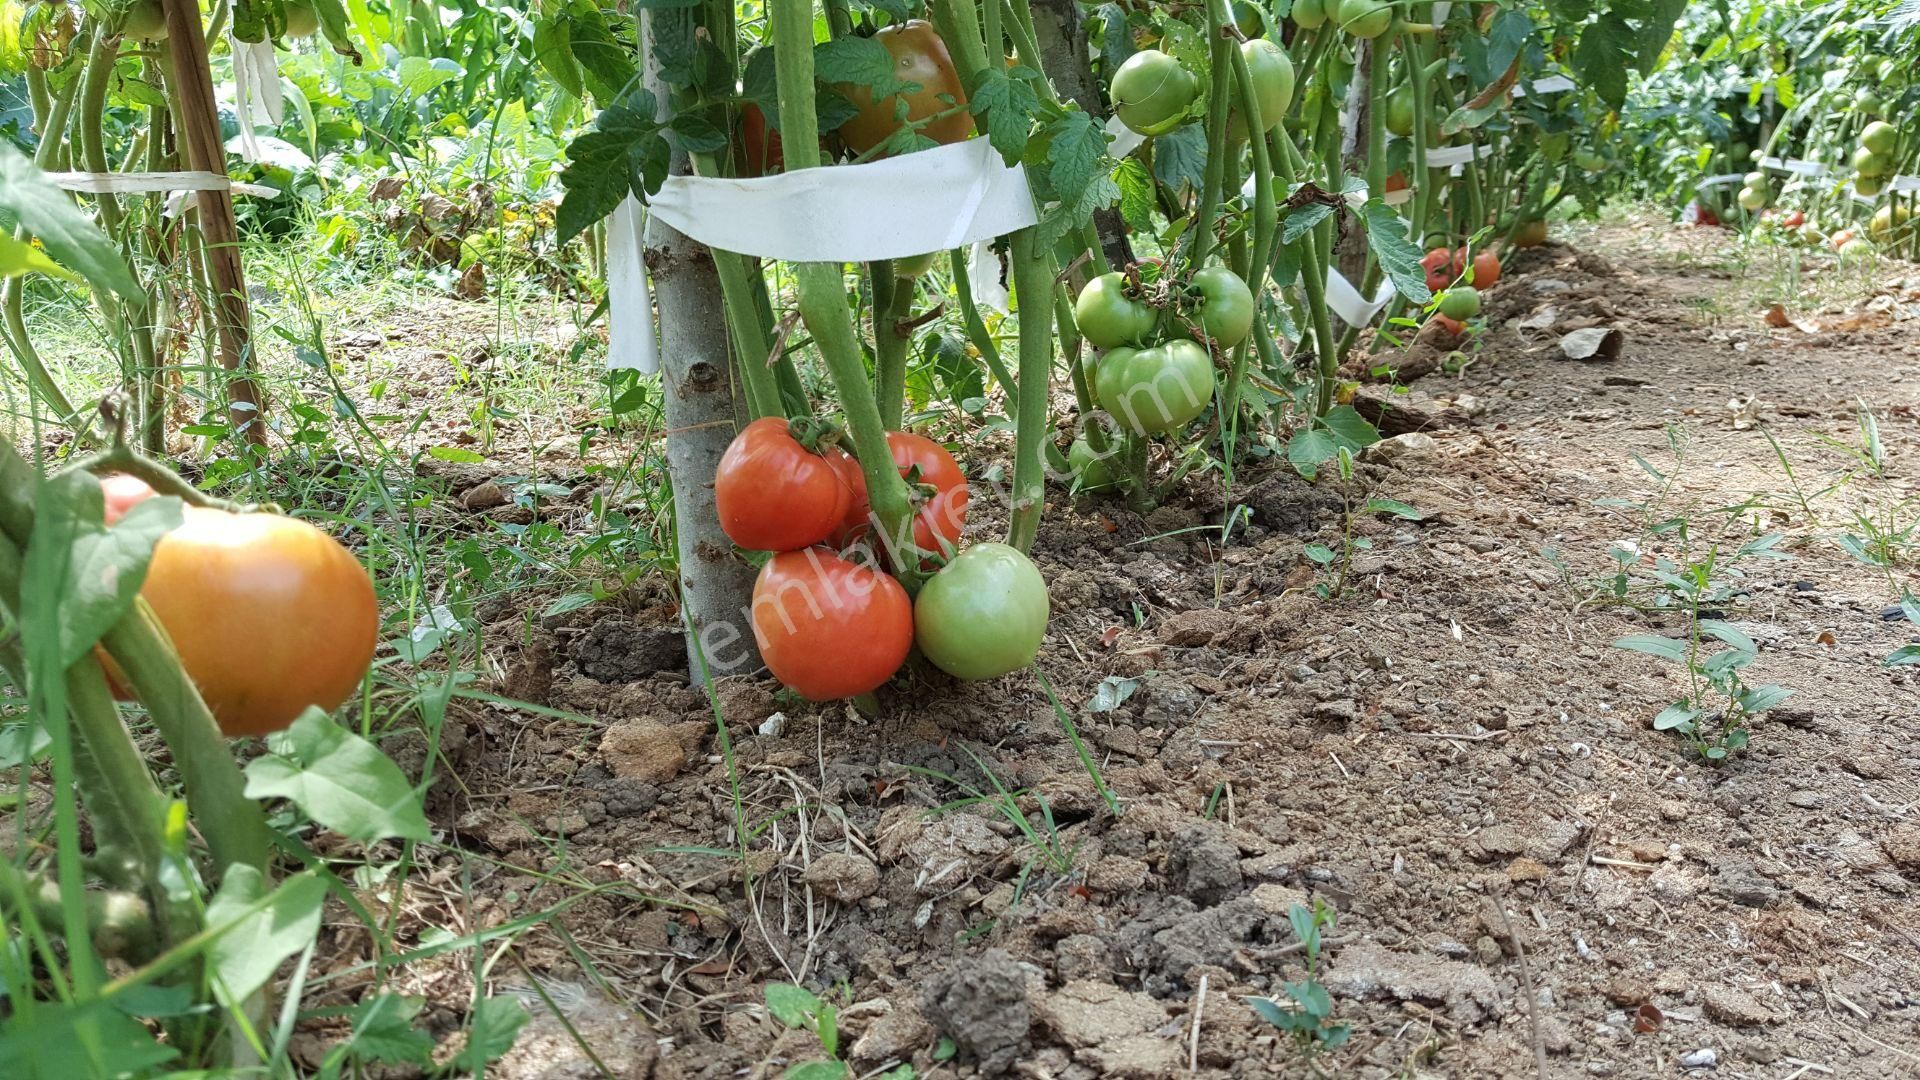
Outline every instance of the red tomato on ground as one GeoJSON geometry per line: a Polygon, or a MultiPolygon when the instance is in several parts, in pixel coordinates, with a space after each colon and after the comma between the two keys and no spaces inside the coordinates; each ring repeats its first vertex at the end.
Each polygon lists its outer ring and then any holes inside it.
{"type": "Polygon", "coordinates": [[[761,656],[777,680],[809,700],[826,701],[868,693],[885,683],[904,662],[913,641],[913,607],[903,587],[890,576],[843,559],[822,547],[775,554],[761,570],[753,590],[752,625],[761,656]]]}
{"type": "MultiPolygon", "coordinates": [[[[922,501],[914,520],[914,544],[924,551],[949,554],[956,549],[964,527],[971,492],[961,469],[943,445],[929,438],[906,432],[889,432],[887,437],[893,460],[904,479],[918,468],[918,483],[932,487],[934,491],[922,501]]],[[[871,531],[870,508],[865,480],[857,462],[850,459],[843,470],[854,490],[846,517],[830,543],[842,549],[861,540],[871,531]]]]}
{"type": "MultiPolygon", "coordinates": [[[[1474,273],[1474,279],[1471,284],[1477,289],[1485,289],[1497,283],[1501,275],[1501,265],[1497,256],[1491,250],[1482,250],[1474,255],[1472,262],[1474,273]]],[[[1467,248],[1463,247],[1453,252],[1450,263],[1451,271],[1456,279],[1465,274],[1467,248]]]]}
{"type": "Polygon", "coordinates": [[[719,463],[715,481],[716,508],[720,525],[730,539],[743,548],[772,551],[793,551],[824,541],[846,516],[853,495],[838,463],[849,456],[835,446],[819,454],[796,442],[785,418],[766,417],[748,424],[732,441],[719,463]]]}
{"type": "Polygon", "coordinates": [[[1465,323],[1441,314],[1436,313],[1433,318],[1433,322],[1438,328],[1438,334],[1442,337],[1448,339],[1457,339],[1465,333],[1465,323]]]}

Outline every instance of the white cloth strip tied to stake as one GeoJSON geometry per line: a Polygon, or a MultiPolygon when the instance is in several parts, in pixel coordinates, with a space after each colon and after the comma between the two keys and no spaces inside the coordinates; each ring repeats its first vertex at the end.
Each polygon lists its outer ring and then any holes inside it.
{"type": "Polygon", "coordinates": [[[163,216],[177,219],[184,211],[188,201],[202,191],[225,190],[231,193],[273,199],[283,194],[280,189],[264,185],[235,181],[216,173],[197,171],[175,172],[94,173],[84,172],[63,172],[46,174],[56,185],[66,190],[94,194],[131,194],[169,192],[163,208],[163,216]]]}
{"type": "Polygon", "coordinates": [[[249,43],[240,41],[229,30],[228,38],[232,56],[234,110],[238,129],[237,139],[240,157],[251,164],[265,161],[265,153],[254,129],[253,119],[257,109],[275,128],[283,121],[284,104],[275,48],[270,40],[249,43]]]}
{"type": "MultiPolygon", "coordinates": [[[[990,240],[1039,222],[1024,168],[1006,165],[984,137],[877,161],[751,178],[670,176],[644,208],[630,198],[608,222],[609,367],[658,371],[658,340],[642,253],[646,221],[654,217],[711,248],[778,260],[850,263],[900,258],[970,246],[969,269],[977,304],[1005,312],[1008,297],[989,247],[990,240]]],[[[1352,326],[1368,324],[1395,296],[1390,282],[1371,301],[1330,267],[1328,281],[1329,307],[1352,326]]],[[[1114,118],[1107,122],[1110,156],[1123,159],[1146,141],[1114,118]]],[[[1430,150],[1426,160],[1431,168],[1458,168],[1478,157],[1478,146],[1430,150]]],[[[1548,78],[1535,83],[1536,93],[1573,88],[1571,80],[1548,78]]],[[[1410,191],[1386,194],[1389,202],[1407,202],[1410,191]]]]}

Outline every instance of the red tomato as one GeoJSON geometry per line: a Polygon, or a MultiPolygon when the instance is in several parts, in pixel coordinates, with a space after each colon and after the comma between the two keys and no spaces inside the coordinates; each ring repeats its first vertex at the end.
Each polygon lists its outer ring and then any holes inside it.
{"type": "Polygon", "coordinates": [[[848,456],[836,447],[827,447],[823,454],[810,451],[793,438],[785,418],[767,417],[752,422],[733,439],[719,464],[715,480],[716,509],[721,527],[732,541],[744,548],[772,551],[793,551],[825,540],[846,516],[852,493],[837,463],[848,456]]]}
{"type": "Polygon", "coordinates": [[[1465,327],[1464,323],[1436,313],[1433,318],[1433,322],[1438,328],[1438,334],[1442,337],[1449,339],[1457,339],[1465,333],[1465,327]]]}
{"type": "MultiPolygon", "coordinates": [[[[1471,284],[1476,288],[1483,289],[1490,287],[1499,281],[1501,274],[1501,266],[1498,258],[1491,250],[1482,250],[1474,255],[1472,262],[1474,273],[1474,279],[1471,284]]],[[[1453,276],[1457,279],[1465,273],[1467,248],[1463,247],[1452,252],[1450,266],[1453,276]]]]}
{"type": "Polygon", "coordinates": [[[1426,277],[1426,282],[1430,292],[1437,294],[1447,289],[1453,282],[1453,277],[1445,270],[1429,271],[1426,277]]]}
{"type": "Polygon", "coordinates": [[[1453,253],[1448,249],[1443,247],[1429,250],[1421,260],[1422,267],[1431,274],[1435,272],[1442,271],[1449,267],[1453,261],[1453,253]]]}
{"type": "MultiPolygon", "coordinates": [[[[894,462],[904,479],[918,468],[918,484],[933,487],[933,493],[921,502],[914,520],[914,544],[925,551],[950,553],[957,548],[964,526],[971,492],[961,468],[940,442],[907,432],[889,432],[887,438],[894,462]]],[[[869,518],[871,510],[864,477],[857,463],[849,459],[843,471],[855,489],[848,514],[830,542],[841,549],[862,539],[871,529],[869,518]]],[[[926,493],[915,491],[916,498],[926,493]]]]}
{"type": "Polygon", "coordinates": [[[1385,191],[1389,193],[1407,190],[1409,186],[1405,173],[1396,171],[1387,178],[1385,185],[1385,191]]]}
{"type": "Polygon", "coordinates": [[[780,135],[771,129],[765,114],[757,104],[749,102],[741,107],[740,140],[743,153],[742,176],[759,177],[782,171],[784,167],[783,151],[780,135]]]}
{"type": "Polygon", "coordinates": [[[762,658],[779,681],[809,700],[826,701],[868,693],[885,683],[904,662],[913,641],[913,607],[903,587],[890,576],[843,559],[821,547],[775,554],[756,578],[752,603],[752,625],[762,658]]]}
{"type": "Polygon", "coordinates": [[[903,122],[896,118],[896,103],[905,98],[907,120],[920,121],[955,108],[940,96],[949,95],[961,109],[918,129],[920,134],[942,145],[961,141],[975,134],[974,121],[965,108],[968,98],[946,44],[928,21],[912,20],[880,30],[872,39],[882,44],[893,58],[893,74],[901,81],[919,86],[916,92],[875,100],[871,87],[837,83],[835,89],[861,112],[838,129],[844,142],[855,154],[864,154],[889,139],[903,122]]]}
{"type": "Polygon", "coordinates": [[[1795,209],[1783,215],[1779,220],[1780,226],[1785,229],[1797,229],[1803,226],[1806,220],[1804,213],[1795,209]]]}

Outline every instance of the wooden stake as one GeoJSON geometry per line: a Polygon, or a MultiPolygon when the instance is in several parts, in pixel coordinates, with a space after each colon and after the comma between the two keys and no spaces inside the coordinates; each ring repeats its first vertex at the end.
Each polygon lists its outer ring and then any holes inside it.
{"type": "MultiPolygon", "coordinates": [[[[265,446],[265,427],[257,384],[245,372],[253,365],[249,305],[231,193],[225,190],[198,191],[199,215],[210,282],[215,294],[213,306],[221,366],[230,373],[227,382],[230,421],[255,446],[265,446]]],[[[226,176],[225,153],[198,0],[162,0],[173,64],[173,91],[178,95],[182,129],[179,133],[190,169],[226,176]]]]}

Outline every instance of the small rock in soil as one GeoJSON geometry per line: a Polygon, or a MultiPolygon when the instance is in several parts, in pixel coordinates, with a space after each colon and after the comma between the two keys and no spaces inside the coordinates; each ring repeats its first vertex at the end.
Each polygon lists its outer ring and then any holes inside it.
{"type": "Polygon", "coordinates": [[[1455,1023],[1475,1024],[1486,1018],[1499,1001],[1499,989],[1489,973],[1471,964],[1419,955],[1396,953],[1371,942],[1351,945],[1340,951],[1322,981],[1332,994],[1346,998],[1410,1000],[1430,1005],[1444,1005],[1455,1023]]]}
{"type": "Polygon", "coordinates": [[[1069,983],[1056,992],[1045,995],[1033,1007],[1034,1018],[1040,1026],[1066,1044],[1077,1047],[1093,1046],[1153,1030],[1167,1020],[1166,1008],[1146,995],[1124,991],[1109,982],[1082,980],[1069,983]]]}
{"type": "Polygon", "coordinates": [[[1232,631],[1238,620],[1230,612],[1207,608],[1175,613],[1163,621],[1160,627],[1160,640],[1166,644],[1176,647],[1203,647],[1232,631]]]}
{"type": "Polygon", "coordinates": [[[1718,1059],[1717,1051],[1712,1048],[1701,1048],[1684,1054],[1678,1061],[1682,1068],[1693,1069],[1709,1069],[1717,1067],[1718,1059]]]}
{"type": "Polygon", "coordinates": [[[1880,846],[1890,862],[1906,876],[1920,880],[1920,825],[1900,825],[1892,828],[1880,839],[1880,846]]]}
{"type": "Polygon", "coordinates": [[[983,1075],[998,1075],[1007,1071],[1018,1058],[1032,1020],[1032,1010],[1026,995],[1026,974],[1005,950],[994,949],[975,960],[965,961],[929,979],[921,992],[921,1011],[936,1032],[951,1038],[962,1055],[975,1061],[983,1075]]]}
{"type": "Polygon", "coordinates": [[[639,681],[664,671],[685,671],[687,661],[685,639],[678,629],[641,627],[624,618],[601,618],[573,646],[572,655],[582,674],[602,683],[619,683],[639,681]]]}
{"type": "Polygon", "coordinates": [[[1721,863],[1715,873],[1713,884],[1715,892],[1740,905],[1758,908],[1767,906],[1779,896],[1780,890],[1769,880],[1760,874],[1750,860],[1730,859],[1721,863]]]}
{"type": "Polygon", "coordinates": [[[464,508],[470,511],[482,511],[505,506],[511,501],[504,489],[496,482],[489,480],[466,491],[461,500],[464,508]]]}
{"type": "Polygon", "coordinates": [[[849,1055],[853,1063],[865,1069],[875,1068],[907,1057],[931,1038],[930,1024],[912,1004],[902,1004],[876,1019],[853,1043],[849,1055]]]}
{"type": "Polygon", "coordinates": [[[652,720],[637,720],[618,724],[608,729],[602,738],[600,752],[616,778],[636,780],[657,785],[673,778],[686,766],[686,753],[680,741],[668,727],[652,720]]]}
{"type": "Polygon", "coordinates": [[[1113,970],[1111,951],[1103,939],[1091,934],[1073,934],[1061,939],[1056,945],[1054,964],[1056,976],[1063,984],[1077,980],[1110,978],[1113,970]]]}
{"type": "Polygon", "coordinates": [[[1086,883],[1088,888],[1100,893],[1125,893],[1137,890],[1145,883],[1148,872],[1147,863],[1131,857],[1114,855],[1104,857],[1087,872],[1086,883]]]}
{"type": "Polygon", "coordinates": [[[1384,439],[1365,448],[1361,455],[1363,460],[1390,465],[1400,464],[1411,458],[1433,452],[1439,444],[1433,437],[1422,432],[1410,432],[1384,439]]]}
{"type": "Polygon", "coordinates": [[[1616,976],[1602,985],[1601,992],[1612,1003],[1623,1006],[1636,1006],[1650,1000],[1653,992],[1651,986],[1644,981],[1630,976],[1616,976]]]}
{"type": "Polygon", "coordinates": [[[1705,1014],[1714,1020],[1734,1026],[1756,1026],[1777,1023],[1783,1019],[1779,1014],[1763,1005],[1746,992],[1731,987],[1712,986],[1702,989],[1701,998],[1705,1014]]]}
{"type": "Polygon", "coordinates": [[[879,870],[873,862],[858,854],[835,852],[823,855],[813,861],[802,875],[802,881],[818,892],[844,903],[850,903],[872,895],[877,891],[880,879],[879,870]]]}
{"type": "Polygon", "coordinates": [[[1184,893],[1203,905],[1211,905],[1238,891],[1243,883],[1239,849],[1206,823],[1196,823],[1182,830],[1168,860],[1169,869],[1184,893]]]}
{"type": "Polygon", "coordinates": [[[907,866],[922,871],[928,879],[918,883],[922,889],[944,892],[1011,848],[1009,841],[992,830],[983,818],[967,813],[951,813],[929,820],[918,808],[902,806],[889,809],[879,821],[877,852],[882,862],[907,866]],[[935,881],[932,877],[959,859],[963,865],[935,881]]]}
{"type": "MultiPolygon", "coordinates": [[[[512,1045],[489,1072],[494,1075],[513,1077],[537,1077],[541,1080],[593,1080],[610,1074],[620,1076],[651,1076],[660,1052],[656,1033],[646,1019],[593,992],[582,990],[564,997],[569,1002],[564,1023],[551,1009],[530,1008],[531,1017],[512,1045]],[[581,1047],[592,1046],[591,1055],[581,1047]]],[[[555,985],[556,996],[569,988],[555,985]]]]}

